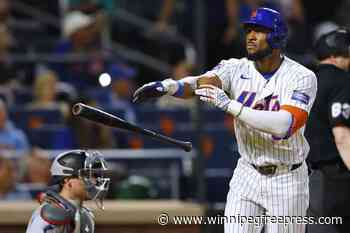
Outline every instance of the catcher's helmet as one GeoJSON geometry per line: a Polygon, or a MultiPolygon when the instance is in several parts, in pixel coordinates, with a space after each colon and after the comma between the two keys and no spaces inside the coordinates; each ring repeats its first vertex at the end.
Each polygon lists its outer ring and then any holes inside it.
{"type": "Polygon", "coordinates": [[[315,47],[316,55],[319,60],[322,60],[331,56],[340,56],[349,57],[350,55],[350,31],[344,28],[340,28],[338,29],[330,32],[320,37],[316,42],[315,47]]]}
{"type": "Polygon", "coordinates": [[[250,18],[243,22],[244,28],[250,25],[254,25],[263,27],[271,30],[267,37],[267,41],[271,48],[283,48],[287,45],[288,30],[287,26],[283,19],[281,15],[278,11],[268,8],[259,8],[252,12],[250,18]]]}
{"type": "Polygon", "coordinates": [[[52,185],[56,185],[62,182],[65,178],[70,177],[75,177],[80,178],[84,181],[86,190],[90,199],[95,201],[99,207],[103,207],[103,199],[107,193],[109,186],[110,180],[107,176],[109,171],[107,167],[107,164],[102,155],[102,154],[96,151],[76,150],[71,150],[60,154],[55,158],[51,166],[52,185]]]}

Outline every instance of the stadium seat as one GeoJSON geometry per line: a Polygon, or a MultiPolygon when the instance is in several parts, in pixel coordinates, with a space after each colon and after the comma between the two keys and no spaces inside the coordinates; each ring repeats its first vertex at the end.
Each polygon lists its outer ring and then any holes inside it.
{"type": "Polygon", "coordinates": [[[110,92],[103,88],[93,88],[95,89],[90,89],[85,92],[86,96],[90,99],[92,99],[98,102],[99,104],[104,105],[105,103],[109,103],[110,93],[110,92]]]}
{"type": "Polygon", "coordinates": [[[237,150],[237,146],[234,135],[233,133],[226,129],[208,129],[204,128],[202,137],[201,138],[201,144],[203,155],[206,159],[206,168],[229,168],[233,169],[237,160],[239,156],[237,150]]]}
{"type": "Polygon", "coordinates": [[[70,129],[70,128],[62,126],[45,126],[43,127],[29,130],[27,133],[30,142],[32,146],[37,146],[44,149],[63,149],[74,148],[74,141],[72,133],[70,129]]]}
{"type": "Polygon", "coordinates": [[[162,119],[167,119],[174,122],[174,124],[183,123],[191,124],[191,118],[190,111],[186,109],[168,109],[166,110],[162,109],[162,110],[155,108],[146,108],[140,107],[136,109],[136,113],[138,117],[140,123],[144,125],[155,125],[160,126],[160,123],[162,119]]]}
{"type": "Polygon", "coordinates": [[[23,88],[24,89],[18,89],[14,91],[15,99],[15,105],[20,106],[22,106],[29,103],[33,100],[33,95],[31,91],[23,88]]]}
{"type": "Polygon", "coordinates": [[[202,117],[202,121],[208,123],[219,123],[223,122],[226,114],[225,112],[219,109],[215,108],[203,108],[202,111],[203,114],[201,115],[202,117]]]}
{"type": "Polygon", "coordinates": [[[229,114],[228,114],[221,110],[216,108],[204,108],[202,114],[201,113],[202,118],[202,122],[205,123],[206,127],[215,129],[220,128],[225,128],[229,130],[229,131],[233,131],[233,116],[229,114]]]}
{"type": "Polygon", "coordinates": [[[207,199],[210,203],[217,202],[225,202],[229,186],[229,182],[239,157],[237,150],[237,145],[233,133],[227,129],[222,129],[218,128],[216,129],[204,129],[203,134],[201,138],[201,144],[203,156],[205,157],[205,175],[206,179],[207,199]]]}
{"type": "Polygon", "coordinates": [[[59,109],[45,110],[32,110],[24,108],[18,107],[14,107],[16,108],[11,108],[9,112],[10,118],[16,125],[18,127],[26,131],[29,129],[33,129],[40,128],[46,125],[55,125],[62,124],[64,123],[64,119],[62,114],[60,110],[59,109]]]}

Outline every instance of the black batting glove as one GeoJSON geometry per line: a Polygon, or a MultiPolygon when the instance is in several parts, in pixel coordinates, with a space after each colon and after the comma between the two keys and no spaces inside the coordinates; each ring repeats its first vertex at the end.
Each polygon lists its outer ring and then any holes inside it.
{"type": "Polygon", "coordinates": [[[139,88],[134,92],[133,97],[133,101],[134,103],[138,103],[146,101],[150,99],[160,97],[168,93],[167,92],[167,91],[162,83],[163,82],[158,81],[154,82],[148,83],[139,88]]]}

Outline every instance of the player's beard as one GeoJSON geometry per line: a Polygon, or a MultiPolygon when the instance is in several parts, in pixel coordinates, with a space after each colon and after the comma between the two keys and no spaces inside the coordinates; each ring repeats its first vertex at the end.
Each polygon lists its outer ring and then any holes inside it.
{"type": "Polygon", "coordinates": [[[256,61],[263,59],[272,54],[272,48],[270,46],[266,46],[268,47],[264,49],[252,54],[247,53],[247,57],[249,60],[256,61]]]}

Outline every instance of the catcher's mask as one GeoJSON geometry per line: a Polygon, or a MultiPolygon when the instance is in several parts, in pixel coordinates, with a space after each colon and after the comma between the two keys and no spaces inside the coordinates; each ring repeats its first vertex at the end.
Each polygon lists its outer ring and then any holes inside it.
{"type": "Polygon", "coordinates": [[[109,188],[110,180],[108,176],[109,171],[107,167],[107,164],[101,153],[97,151],[73,150],[71,151],[63,152],[56,157],[52,164],[51,168],[51,172],[53,180],[52,185],[59,184],[64,178],[71,177],[77,177],[83,180],[85,184],[86,189],[89,199],[94,200],[99,208],[103,209],[103,200],[107,193],[109,188]]]}

